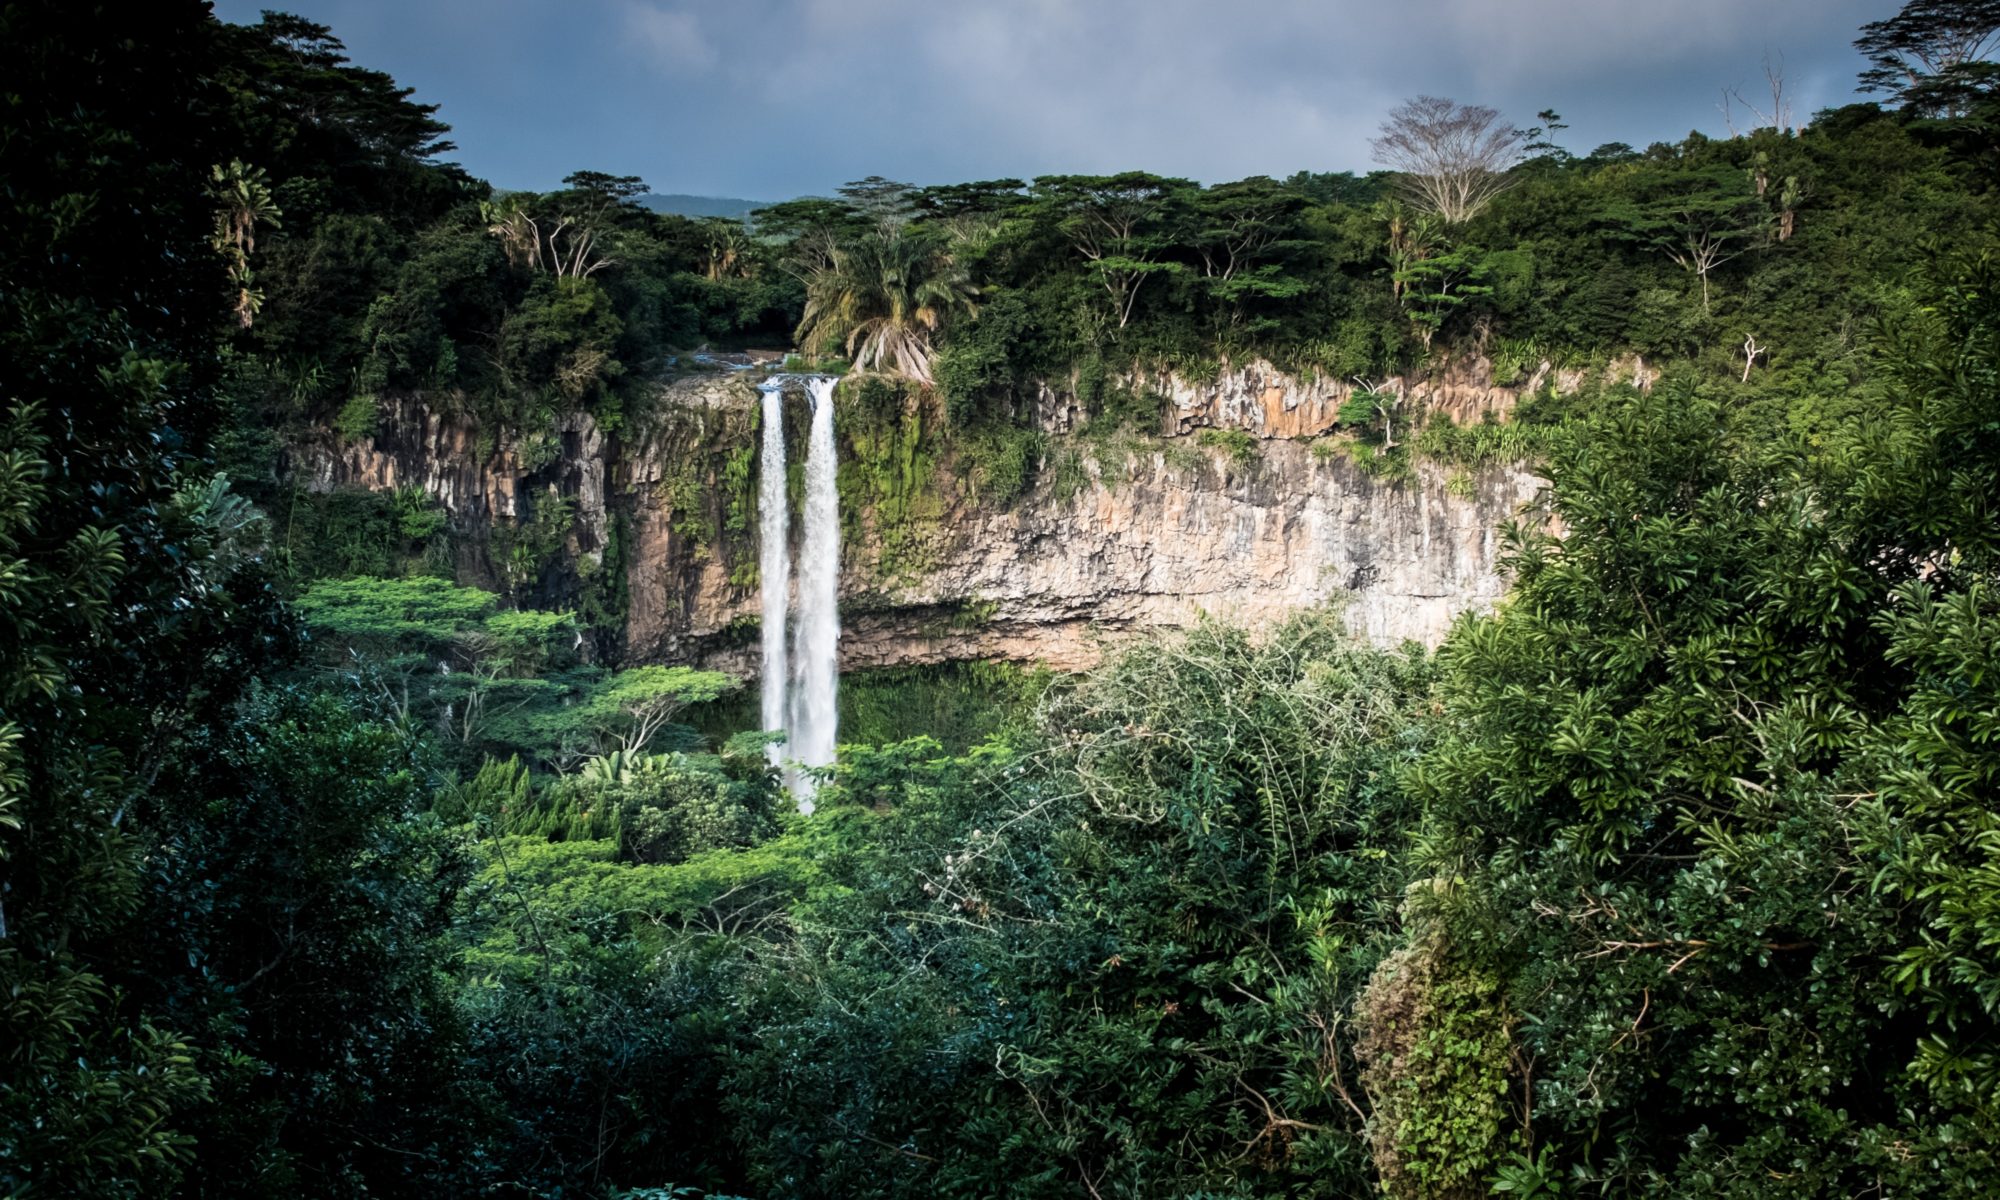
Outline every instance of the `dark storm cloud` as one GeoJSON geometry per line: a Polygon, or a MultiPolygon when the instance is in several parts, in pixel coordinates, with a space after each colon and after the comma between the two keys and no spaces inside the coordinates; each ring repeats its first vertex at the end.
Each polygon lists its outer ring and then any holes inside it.
{"type": "MultiPolygon", "coordinates": [[[[304,0],[295,7],[335,28],[359,61],[388,70],[443,107],[469,168],[505,186],[546,187],[577,166],[643,175],[658,190],[773,198],[818,191],[869,173],[922,182],[1136,168],[1206,179],[1369,167],[1368,139],[1393,103],[1423,92],[1494,105],[1523,125],[1548,106],[1565,114],[1572,148],[1678,138],[1693,128],[1721,134],[1720,89],[1733,84],[1768,107],[1761,60],[1782,58],[1789,102],[1799,116],[1852,99],[1856,27],[1895,9],[1890,0],[1271,0],[304,0]]],[[[254,20],[256,3],[219,3],[225,19],[254,20]]]]}

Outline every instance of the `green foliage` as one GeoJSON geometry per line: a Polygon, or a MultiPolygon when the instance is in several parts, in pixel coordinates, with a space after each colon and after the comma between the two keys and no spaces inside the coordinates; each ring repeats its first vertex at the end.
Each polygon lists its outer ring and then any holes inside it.
{"type": "Polygon", "coordinates": [[[1491,1183],[1491,1193],[1527,1199],[1560,1197],[1563,1192],[1560,1175],[1552,1163],[1550,1148],[1544,1147],[1540,1153],[1532,1157],[1517,1151],[1498,1167],[1491,1183]]]}
{"type": "Polygon", "coordinates": [[[606,799],[619,805],[621,817],[616,836],[621,857],[636,862],[680,862],[705,851],[752,846],[775,832],[775,789],[765,788],[757,796],[763,803],[750,807],[740,801],[726,776],[685,771],[641,771],[619,788],[624,794],[606,799]]]}
{"type": "MultiPolygon", "coordinates": [[[[838,699],[843,737],[857,744],[882,745],[929,735],[952,753],[963,753],[995,736],[1004,736],[1030,720],[1034,703],[1052,682],[1047,672],[1001,663],[971,662],[939,666],[898,668],[843,677],[838,699]]],[[[957,616],[960,627],[979,618],[976,611],[957,616]]],[[[939,635],[948,638],[956,631],[947,627],[939,635]]]]}
{"type": "Polygon", "coordinates": [[[1523,382],[1523,377],[1534,378],[1544,364],[1553,369],[1573,369],[1584,365],[1583,357],[1571,350],[1545,346],[1531,339],[1501,339],[1492,352],[1492,379],[1497,386],[1513,386],[1523,382]]]}
{"type": "Polygon", "coordinates": [[[1614,176],[1611,184],[1622,193],[1607,206],[1604,217],[1623,236],[1661,254],[1701,281],[1704,314],[1710,311],[1710,277],[1713,271],[1749,250],[1768,216],[1743,172],[1725,163],[1691,171],[1633,168],[1614,176]]]}
{"type": "Polygon", "coordinates": [[[581,771],[554,782],[537,805],[516,809],[505,823],[510,832],[571,841],[614,841],[620,861],[641,863],[677,863],[711,850],[751,847],[775,834],[778,788],[760,753],[713,758],[681,754],[647,755],[618,751],[585,763],[581,771]]]}
{"type": "Polygon", "coordinates": [[[1864,91],[1887,92],[1905,109],[1924,114],[1964,118],[1989,91],[1992,82],[1988,54],[1994,34],[2000,31],[2000,11],[1988,0],[1912,0],[1893,16],[1864,25],[1855,46],[1871,64],[1860,76],[1864,91]]]}
{"type": "Polygon", "coordinates": [[[1542,424],[1519,419],[1507,422],[1491,421],[1461,425],[1447,419],[1433,419],[1421,425],[1411,443],[1412,449],[1431,460],[1471,467],[1544,461],[1559,451],[1565,439],[1572,435],[1575,428],[1568,422],[1542,424]]]}
{"type": "Polygon", "coordinates": [[[1246,431],[1238,429],[1218,429],[1210,428],[1201,430],[1196,439],[1202,447],[1219,451],[1228,460],[1237,466],[1245,466],[1255,463],[1259,456],[1258,440],[1246,431]]]}
{"type": "Polygon", "coordinates": [[[842,387],[835,426],[851,452],[839,465],[838,480],[842,513],[855,522],[866,511],[882,549],[879,570],[891,580],[920,572],[930,564],[937,523],[944,513],[944,499],[939,490],[934,412],[921,390],[877,377],[865,377],[842,387]]]}
{"type": "Polygon", "coordinates": [[[468,1071],[490,1083],[490,1101],[509,1122],[485,1147],[488,1178],[511,1181],[536,1193],[595,1187],[592,1182],[700,1179],[719,1190],[741,1174],[718,1103],[726,1057],[741,1026],[742,964],[728,949],[741,936],[747,951],[759,945],[758,931],[815,880],[826,845],[820,837],[793,834],[751,849],[706,853],[670,866],[619,862],[613,843],[500,836],[482,840],[485,868],[464,895],[459,912],[469,949],[460,1005],[468,1024],[468,1071]],[[537,1131],[531,1144],[512,1134],[519,1127],[537,1131]]]}
{"type": "Polygon", "coordinates": [[[645,666],[608,674],[590,680],[560,703],[538,705],[521,719],[531,744],[555,748],[556,758],[574,758],[584,754],[604,755],[615,749],[631,754],[645,751],[676,715],[689,705],[711,702],[737,686],[736,680],[722,673],[683,667],[645,666]]]}
{"type": "Polygon", "coordinates": [[[447,514],[415,488],[405,488],[388,495],[348,487],[319,494],[288,487],[265,500],[271,534],[281,570],[300,586],[330,576],[440,574],[448,563],[449,541],[447,514]]]}
{"type": "Polygon", "coordinates": [[[526,520],[495,532],[495,551],[509,581],[516,588],[527,588],[539,580],[571,538],[575,522],[575,502],[572,497],[559,494],[552,490],[536,498],[526,520]]]}
{"type": "Polygon", "coordinates": [[[455,781],[439,789],[433,798],[431,807],[440,819],[451,824],[502,824],[528,810],[532,800],[531,777],[517,755],[504,760],[487,759],[472,778],[455,781]]]}
{"type": "Polygon", "coordinates": [[[1447,648],[1444,699],[1459,723],[1419,772],[1433,823],[1423,853],[1440,874],[1466,878],[1422,918],[1480,970],[1499,973],[1520,1016],[1521,1055],[1533,1064],[1534,1128],[1587,1184],[1752,1195],[1722,1181],[1784,1172],[1788,1194],[1839,1193],[1920,1169],[1878,1146],[1967,1147],[1916,1152],[1969,1195],[1991,1186],[1995,1164],[1984,1152],[1990,1058],[1969,1024],[1992,1021],[1984,972],[1956,941],[1987,919],[1974,880],[1991,868],[1948,778],[1977,779],[1964,750],[1982,704],[1977,687],[1990,531],[1967,517],[1991,490],[1989,343],[1995,324],[1984,283],[1968,283],[1898,329],[1888,397],[1797,442],[1688,385],[1616,398],[1554,453],[1555,509],[1565,534],[1517,532],[1515,593],[1498,617],[1461,626],[1447,648]],[[1955,834],[1930,842],[1944,812],[1955,834]]]}
{"type": "Polygon", "coordinates": [[[256,538],[200,456],[220,417],[206,384],[216,371],[212,342],[238,299],[208,238],[216,222],[209,166],[232,158],[206,114],[214,98],[198,7],[168,3],[133,12],[91,4],[11,6],[0,17],[0,65],[15,96],[0,117],[9,166],[0,205],[10,235],[0,244],[0,570],[0,1045],[0,1192],[23,1198],[163,1193],[195,1156],[182,1115],[211,1089],[190,1047],[205,1030],[126,992],[116,941],[145,908],[148,845],[129,810],[148,796],[162,747],[154,731],[199,727],[230,704],[253,664],[285,631],[254,569],[256,538]]]}
{"type": "Polygon", "coordinates": [[[358,442],[374,437],[380,422],[380,402],[378,397],[372,394],[357,394],[344,403],[332,420],[332,427],[344,442],[358,442]]]}
{"type": "Polygon", "coordinates": [[[1338,414],[1340,424],[1368,438],[1373,446],[1386,450],[1394,447],[1395,416],[1403,401],[1402,393],[1391,389],[1357,388],[1342,405],[1338,414]]]}
{"type": "Polygon", "coordinates": [[[1083,450],[1074,444],[1061,444],[1052,452],[1050,467],[1051,492],[1060,499],[1069,500],[1092,486],[1096,478],[1083,450]]]}
{"type": "Polygon", "coordinates": [[[1447,247],[1430,247],[1422,257],[1411,256],[1395,267],[1390,277],[1424,347],[1429,350],[1439,332],[1470,307],[1494,295],[1495,289],[1486,283],[1490,269],[1488,259],[1476,246],[1447,247]]]}
{"type": "MultiPolygon", "coordinates": [[[[2000,315],[1987,243],[1991,71],[1963,62],[1901,93],[1905,111],[1832,110],[1803,131],[1542,156],[1450,239],[1382,203],[1386,180],[1312,175],[1204,186],[1140,173],[914,188],[875,178],[726,227],[643,212],[634,178],[577,171],[556,192],[500,198],[446,165],[436,116],[309,21],[277,14],[238,28],[174,4],[5,9],[9,240],[0,253],[0,1171],[6,1195],[1286,1196],[1990,1194],[2000,1187],[1995,733],[2000,621],[2000,315]],[[1508,531],[1513,591],[1495,614],[1462,620],[1437,658],[1360,647],[1324,612],[1252,634],[1206,623],[1060,681],[984,665],[849,681],[844,746],[811,818],[793,815],[759,734],[677,722],[727,711],[733,680],[682,666],[604,667],[570,614],[514,610],[446,578],[449,520],[423,493],[307,495],[275,474],[286,441],[361,438],[412,403],[470,422],[535,476],[582,417],[617,435],[677,348],[781,335],[799,319],[917,380],[860,379],[842,389],[843,501],[892,574],[923,567],[952,470],[979,504],[1117,483],[1162,403],[1139,379],[1202,378],[1254,358],[1359,381],[1343,437],[1314,444],[1378,473],[1538,459],[1553,520],[1508,531]],[[1461,426],[1402,412],[1368,380],[1480,358],[1526,395],[1510,420],[1461,426]],[[1637,353],[1685,358],[1651,391],[1526,385],[1637,353]],[[1927,240],[1969,250],[1942,278],[1916,275],[1927,240]],[[1037,429],[1054,399],[1081,429],[1049,443],[1037,429]],[[302,591],[288,613],[261,559],[302,591]]],[[[624,525],[593,550],[557,480],[538,477],[484,559],[520,592],[557,591],[556,558],[577,553],[576,603],[595,626],[622,611],[624,525]]],[[[718,545],[749,530],[750,449],[703,433],[668,487],[682,537],[718,545]]],[[[1925,44],[1944,5],[1869,26],[1862,45],[1878,70],[1925,44]]],[[[941,603],[930,635],[962,639],[991,614],[941,603]]],[[[1196,441],[1246,462],[1256,440],[1218,431],[1196,441]]]]}
{"type": "Polygon", "coordinates": [[[629,520],[623,513],[612,515],[605,525],[604,545],[596,553],[585,552],[577,559],[577,568],[582,584],[578,606],[581,619],[593,629],[623,628],[628,614],[629,590],[627,551],[629,536],[629,520]]]}
{"type": "Polygon", "coordinates": [[[1356,1078],[1341,1029],[1348,1003],[1383,949],[1366,928],[1393,910],[1404,885],[1392,856],[1369,851],[1367,830],[1394,827],[1402,807],[1392,768],[1422,747],[1412,724],[1428,670],[1423,661],[1353,648],[1335,621],[1315,617],[1262,642],[1216,626],[1121,657],[1066,696],[1053,697],[1032,750],[984,749],[955,761],[926,739],[878,750],[851,746],[813,821],[846,848],[821,860],[830,880],[794,918],[800,944],[736,1073],[729,1102],[752,1146],[751,1179],[777,1182],[815,1164],[815,1194],[931,1195],[943,1190],[1030,1195],[1065,1189],[1078,1172],[1122,1191],[1217,1189],[1347,1196],[1364,1185],[1361,1127],[1329,1082],[1356,1078]],[[896,977],[898,1004],[855,1010],[843,997],[896,977]],[[794,1090],[787,1101],[770,1099],[778,1079],[794,1090]]]}
{"type": "Polygon", "coordinates": [[[1373,1105],[1371,1137],[1381,1186],[1388,1195],[1415,1197],[1474,1197],[1486,1194],[1486,1178],[1503,1143],[1512,1023],[1500,999],[1497,979],[1446,961],[1436,946],[1418,944],[1392,954],[1378,967],[1356,1009],[1362,1025],[1356,1051],[1373,1105]]]}
{"type": "Polygon", "coordinates": [[[298,612],[320,648],[316,658],[321,669],[383,698],[404,718],[419,720],[432,727],[468,768],[486,755],[524,753],[572,760],[621,723],[600,710],[629,700],[636,706],[644,685],[574,662],[583,639],[574,613],[499,609],[496,595],[433,578],[381,579],[361,577],[319,581],[297,599],[298,612]],[[622,686],[621,701],[604,701],[604,692],[622,686]]]}
{"type": "Polygon", "coordinates": [[[725,460],[722,485],[727,499],[727,513],[724,524],[725,531],[736,534],[747,534],[752,530],[755,504],[755,464],[757,451],[754,446],[746,444],[731,451],[725,460]]]}
{"type": "Polygon", "coordinates": [[[163,771],[140,816],[151,833],[146,907],[123,947],[130,994],[199,1032],[189,1051],[208,1080],[208,1093],[176,1114],[176,1123],[202,1150],[187,1165],[182,1185],[199,1194],[245,1194],[274,1179],[328,1195],[360,1195],[446,1184],[463,1147],[472,1098],[459,1084],[457,1030],[445,975],[456,954],[445,938],[450,903],[471,872],[459,840],[427,815],[430,771],[421,742],[352,696],[258,687],[214,733],[190,737],[163,771]]]}
{"type": "Polygon", "coordinates": [[[1026,493],[1033,485],[1041,459],[1047,451],[1047,439],[1037,431],[1011,426],[984,426],[960,434],[955,442],[964,470],[969,496],[977,503],[1005,507],[1026,493]]]}
{"type": "Polygon", "coordinates": [[[543,397],[574,406],[592,395],[602,382],[618,373],[620,365],[612,353],[622,328],[606,292],[591,279],[537,275],[519,306],[508,314],[500,328],[496,367],[502,386],[517,395],[543,397]]]}
{"type": "Polygon", "coordinates": [[[574,613],[499,609],[497,595],[432,578],[380,579],[362,577],[319,581],[297,599],[298,612],[322,645],[321,665],[382,694],[403,713],[433,723],[469,766],[485,754],[527,754],[538,764],[564,767],[617,748],[634,754],[650,747],[686,706],[710,703],[737,686],[729,675],[683,667],[650,666],[615,672],[574,662],[582,638],[574,613]]]}
{"type": "Polygon", "coordinates": [[[718,532],[710,516],[707,502],[708,482],[701,464],[691,459],[672,464],[664,475],[660,485],[663,500],[672,513],[671,527],[677,535],[687,540],[696,555],[705,555],[713,550],[718,532]]]}
{"type": "Polygon", "coordinates": [[[497,596],[479,589],[458,587],[445,580],[427,577],[388,579],[359,577],[322,580],[309,587],[295,603],[308,625],[347,645],[390,646],[408,640],[440,646],[481,627],[496,616],[497,596]]]}
{"type": "Polygon", "coordinates": [[[2000,567],[2000,543],[1983,515],[2000,489],[2000,444],[1994,440],[2000,401],[1994,366],[2000,359],[2000,312],[1993,299],[1994,260],[1983,257],[1930,306],[1892,332],[1895,367],[1886,410],[1870,428],[1869,455],[1841,480],[1854,511],[1844,531],[1861,543],[1894,545],[1907,556],[1877,570],[1888,578],[1871,588],[1873,626],[1885,665],[1904,681],[1864,753],[1875,795],[1864,800],[1866,844],[1877,855],[1873,886],[1886,897],[1914,907],[1921,924],[1906,929],[1891,962],[1889,982],[1927,1018],[1911,1073],[1937,1096],[1990,1118],[1990,1099],[2000,1082],[2000,1049],[1977,1030],[2000,1019],[2000,963],[1994,959],[1992,932],[2000,918],[2000,893],[1992,886],[2000,860],[1990,807],[1982,797],[1991,772],[1985,731],[1999,709],[1988,668],[1995,652],[1995,570],[2000,567]]]}
{"type": "Polygon", "coordinates": [[[808,351],[845,353],[859,372],[886,371],[926,385],[933,383],[932,335],[954,318],[976,313],[977,293],[957,253],[967,234],[941,238],[890,215],[859,232],[810,240],[796,252],[811,256],[803,314],[795,338],[808,351]]]}
{"type": "Polygon", "coordinates": [[[444,510],[433,503],[421,489],[414,487],[403,487],[394,492],[394,509],[398,534],[408,542],[428,544],[444,531],[447,519],[444,510]]]}

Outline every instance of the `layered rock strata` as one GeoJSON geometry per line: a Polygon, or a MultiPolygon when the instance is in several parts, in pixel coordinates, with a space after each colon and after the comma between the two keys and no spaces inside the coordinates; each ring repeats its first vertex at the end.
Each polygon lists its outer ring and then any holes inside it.
{"type": "MultiPolygon", "coordinates": [[[[1438,641],[1459,612],[1489,607],[1503,592],[1497,527],[1533,504],[1542,482],[1519,467],[1465,471],[1420,460],[1405,478],[1380,478],[1328,437],[1353,384],[1298,381],[1256,364],[1198,385],[1163,379],[1144,383],[1163,398],[1161,436],[1133,438],[1115,455],[1084,455],[1085,474],[1062,485],[1044,468],[1031,488],[1004,505],[978,501],[949,449],[934,457],[934,510],[890,552],[874,513],[851,514],[842,590],[844,668],[853,669],[993,657],[1077,668],[1095,660],[1109,641],[1145,629],[1188,625],[1205,613],[1254,626],[1333,601],[1356,631],[1378,642],[1438,641]],[[1205,429],[1241,430],[1254,440],[1224,445],[1198,435],[1205,429]]],[[[420,488],[448,511],[462,579],[500,588],[511,582],[492,555],[495,531],[523,521],[553,497],[565,497],[574,519],[561,552],[529,583],[511,579],[519,599],[561,606],[597,571],[623,571],[625,623],[603,650],[626,662],[688,662],[754,672],[758,599],[744,472],[755,437],[756,394],[745,377],[697,376],[664,386],[650,415],[611,437],[586,415],[572,415],[533,445],[514,444],[414,398],[390,405],[374,438],[344,444],[329,436],[294,450],[293,471],[313,487],[420,488]]],[[[1443,408],[1462,421],[1504,417],[1516,393],[1468,382],[1434,382],[1428,395],[1399,380],[1411,405],[1443,408]]],[[[1074,402],[1045,388],[1035,410],[1049,437],[1044,461],[1076,443],[1074,402]]]]}

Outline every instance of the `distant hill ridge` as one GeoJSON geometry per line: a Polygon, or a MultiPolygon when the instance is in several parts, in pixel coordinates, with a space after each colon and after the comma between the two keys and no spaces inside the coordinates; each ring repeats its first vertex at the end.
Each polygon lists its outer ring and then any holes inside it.
{"type": "Polygon", "coordinates": [[[740,218],[770,203],[737,198],[699,196],[682,194],[660,194],[648,193],[637,198],[637,203],[656,212],[693,217],[725,217],[740,218]]]}

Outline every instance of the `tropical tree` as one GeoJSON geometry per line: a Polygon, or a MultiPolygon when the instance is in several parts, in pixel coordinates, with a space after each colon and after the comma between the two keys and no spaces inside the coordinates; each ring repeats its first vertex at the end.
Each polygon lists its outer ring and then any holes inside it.
{"type": "Polygon", "coordinates": [[[932,186],[917,190],[910,198],[915,209],[926,216],[948,218],[970,214],[1002,214],[1017,211],[1028,203],[1025,181],[1017,179],[998,179],[932,186]]]}
{"type": "Polygon", "coordinates": [[[267,175],[261,168],[249,168],[240,160],[231,160],[226,166],[216,165],[211,174],[218,205],[211,245],[224,257],[236,295],[233,310],[240,328],[249,329],[264,300],[263,291],[253,288],[250,256],[256,248],[256,232],[259,226],[279,227],[281,213],[272,196],[267,175]]]}
{"type": "Polygon", "coordinates": [[[1204,189],[1194,200],[1194,213],[1197,223],[1189,239],[1202,262],[1203,276],[1227,282],[1269,260],[1298,235],[1297,216],[1305,206],[1304,195],[1262,176],[1204,189]]]}
{"type": "Polygon", "coordinates": [[[1358,386],[1340,408],[1338,414],[1339,424],[1360,431],[1368,431],[1380,426],[1383,450],[1394,449],[1397,445],[1394,436],[1394,417],[1404,398],[1401,389],[1392,386],[1376,387],[1365,386],[1365,382],[1358,386]]]}
{"type": "Polygon", "coordinates": [[[883,226],[894,227],[907,223],[917,212],[915,201],[917,190],[912,185],[880,176],[870,176],[864,179],[847,183],[836,189],[842,203],[857,216],[883,226]]]}
{"type": "Polygon", "coordinates": [[[1411,265],[1434,254],[1443,235],[1438,218],[1432,213],[1420,211],[1412,215],[1399,198],[1390,195],[1373,206],[1373,214],[1382,221],[1386,234],[1386,246],[1392,297],[1400,302],[1404,293],[1404,278],[1411,265]]]}
{"type": "Polygon", "coordinates": [[[711,282],[747,276],[751,268],[750,254],[752,243],[744,221],[725,217],[710,217],[701,222],[706,259],[704,275],[711,282]]]}
{"type": "Polygon", "coordinates": [[[577,170],[564,177],[563,182],[568,189],[590,196],[600,208],[608,208],[635,202],[649,191],[645,181],[639,176],[615,176],[605,172],[590,170],[577,170]]]}
{"type": "Polygon", "coordinates": [[[318,581],[296,600],[299,614],[322,648],[323,665],[365,683],[368,692],[399,717],[425,716],[460,746],[470,746],[483,736],[489,720],[538,701],[554,702],[563,689],[537,675],[561,668],[579,634],[573,613],[498,609],[498,596],[431,577],[388,579],[356,577],[318,581]]]}
{"type": "Polygon", "coordinates": [[[1898,105],[1929,115],[1963,116],[1968,94],[1986,90],[1991,84],[1989,57],[2000,42],[2000,0],[1910,0],[1896,15],[1865,25],[1854,45],[1872,64],[1860,74],[1861,90],[1888,93],[1898,105]]]}
{"type": "Polygon", "coordinates": [[[1233,327],[1242,324],[1246,303],[1287,300],[1303,294],[1312,286],[1287,267],[1301,245],[1300,214],[1307,204],[1304,195],[1263,176],[1205,189],[1194,198],[1192,207],[1196,224],[1188,239],[1201,261],[1202,285],[1223,306],[1233,327]]]}
{"type": "Polygon", "coordinates": [[[715,700],[739,686],[733,677],[720,673],[679,666],[644,666],[606,675],[585,685],[568,703],[538,712],[529,722],[543,745],[557,747],[554,757],[567,762],[619,752],[632,756],[648,750],[661,731],[687,706],[715,700]]]}
{"type": "Polygon", "coordinates": [[[1720,166],[1696,171],[1680,170],[1636,171],[1625,179],[1629,196],[1608,206],[1606,214],[1617,235],[1658,252],[1700,281],[1704,314],[1711,308],[1711,278],[1716,270],[1754,248],[1769,227],[1770,217],[1743,172],[1720,166]]]}
{"type": "Polygon", "coordinates": [[[826,242],[824,257],[806,276],[806,305],[795,335],[800,346],[812,353],[836,344],[844,348],[857,370],[895,373],[927,386],[933,384],[934,336],[953,318],[977,313],[979,293],[951,245],[900,224],[883,222],[866,232],[826,242]]]}
{"type": "Polygon", "coordinates": [[[1136,172],[1107,176],[1044,176],[1034,181],[1034,198],[1105,289],[1120,330],[1132,320],[1141,288],[1152,277],[1180,274],[1186,267],[1166,256],[1178,244],[1171,228],[1178,200],[1193,188],[1189,181],[1136,172]]]}
{"type": "Polygon", "coordinates": [[[1488,272],[1485,254],[1474,246],[1441,248],[1422,257],[1414,257],[1397,269],[1393,276],[1400,298],[1424,347],[1429,351],[1438,332],[1469,303],[1492,295],[1494,288],[1485,282],[1488,272]]]}
{"type": "Polygon", "coordinates": [[[1498,111],[1485,106],[1463,105],[1446,97],[1420,96],[1392,110],[1372,144],[1376,161],[1398,173],[1411,200],[1423,210],[1437,214],[1447,225],[1458,224],[1477,216],[1492,200],[1511,186],[1510,169],[1519,161],[1528,135],[1502,120],[1498,111]]]}

